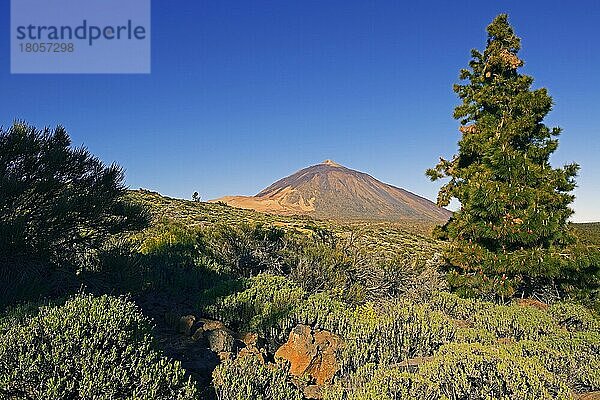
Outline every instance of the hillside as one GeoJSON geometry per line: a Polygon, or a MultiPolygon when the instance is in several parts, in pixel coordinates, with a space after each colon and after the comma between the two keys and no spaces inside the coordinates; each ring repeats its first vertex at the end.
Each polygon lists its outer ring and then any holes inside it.
{"type": "Polygon", "coordinates": [[[438,223],[445,221],[451,216],[451,212],[437,206],[432,202],[408,191],[382,182],[367,174],[345,167],[330,160],[326,160],[322,163],[304,168],[289,176],[277,181],[254,196],[228,196],[214,200],[224,202],[235,207],[282,215],[304,214],[324,219],[345,220],[408,221],[421,221],[438,223]]]}
{"type": "Polygon", "coordinates": [[[350,221],[346,223],[318,220],[305,215],[277,215],[233,207],[222,203],[197,202],[167,197],[148,190],[141,189],[129,191],[129,197],[149,208],[157,224],[171,222],[181,223],[190,228],[198,228],[219,225],[238,226],[244,224],[258,224],[279,227],[291,232],[308,233],[320,230],[327,230],[343,236],[355,235],[366,246],[372,250],[384,253],[409,254],[425,257],[442,250],[443,246],[442,242],[432,239],[430,233],[433,224],[401,222],[397,223],[382,221],[350,221]]]}

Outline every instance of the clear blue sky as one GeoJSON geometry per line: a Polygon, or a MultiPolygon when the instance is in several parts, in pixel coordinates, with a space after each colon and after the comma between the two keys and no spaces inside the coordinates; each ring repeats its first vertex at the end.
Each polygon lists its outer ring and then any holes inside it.
{"type": "Polygon", "coordinates": [[[458,80],[458,70],[468,64],[470,48],[484,48],[486,26],[499,12],[506,12],[522,40],[525,71],[536,78],[535,87],[547,86],[557,105],[546,121],[564,128],[559,151],[552,157],[555,165],[577,160],[582,166],[575,205],[577,221],[600,220],[600,2],[593,0],[572,2],[531,0],[406,2],[396,1],[304,0],[274,1],[226,1],[154,0],[152,6],[152,73],[148,75],[9,75],[9,0],[0,1],[0,125],[6,126],[18,118],[39,126],[64,124],[77,146],[83,144],[107,162],[115,161],[125,167],[129,186],[149,188],[171,196],[188,198],[196,189],[206,200],[228,194],[254,194],[270,183],[298,169],[330,158],[349,167],[367,172],[384,181],[434,199],[439,184],[429,182],[423,171],[437,162],[439,155],[450,156],[455,152],[459,133],[451,112],[458,101],[450,87],[458,80]]]}

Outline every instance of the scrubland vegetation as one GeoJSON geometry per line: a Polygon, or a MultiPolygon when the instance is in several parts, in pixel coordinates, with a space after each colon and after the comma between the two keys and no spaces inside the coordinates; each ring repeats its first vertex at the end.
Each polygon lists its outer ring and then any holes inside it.
{"type": "MultiPolygon", "coordinates": [[[[2,313],[0,319],[0,397],[10,399],[187,399],[216,398],[222,400],[308,398],[306,388],[315,388],[314,376],[291,376],[289,364],[274,356],[298,325],[333,335],[342,343],[335,348],[333,376],[312,393],[323,399],[371,400],[380,399],[570,399],[579,393],[600,391],[600,323],[597,293],[600,280],[600,243],[593,226],[573,227],[565,222],[566,210],[551,221],[553,232],[542,230],[543,239],[519,228],[527,221],[539,222],[529,208],[508,221],[501,217],[496,228],[478,220],[468,234],[461,232],[473,218],[470,207],[437,232],[437,239],[396,225],[379,223],[348,225],[299,217],[278,217],[216,204],[171,199],[146,190],[125,191],[122,173],[118,166],[105,166],[85,149],[73,149],[64,129],[40,131],[18,122],[0,135],[0,260],[2,313]],[[228,332],[255,334],[257,343],[220,352],[221,359],[208,377],[185,369],[177,354],[168,355],[163,336],[159,341],[154,326],[180,320],[184,310],[223,323],[228,332]],[[478,257],[465,257],[465,239],[478,257]]],[[[169,335],[196,347],[207,346],[174,328],[169,335]]],[[[453,175],[448,164],[440,168],[453,175]]],[[[569,173],[563,190],[568,192],[569,173]]]]}

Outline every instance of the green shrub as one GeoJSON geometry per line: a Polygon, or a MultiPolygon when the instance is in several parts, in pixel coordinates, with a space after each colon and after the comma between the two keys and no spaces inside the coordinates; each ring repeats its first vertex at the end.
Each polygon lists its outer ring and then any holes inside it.
{"type": "Polygon", "coordinates": [[[407,302],[398,302],[386,303],[379,306],[369,302],[359,306],[351,306],[332,298],[325,293],[317,294],[305,298],[305,292],[285,277],[262,274],[256,277],[246,280],[246,290],[218,299],[214,304],[207,307],[206,311],[213,317],[221,320],[235,329],[253,331],[268,339],[277,342],[285,341],[291,329],[300,323],[331,331],[344,339],[342,359],[345,367],[351,370],[370,362],[381,363],[396,363],[412,357],[430,355],[443,344],[448,343],[454,338],[456,328],[447,317],[436,311],[431,311],[426,305],[417,305],[407,302]]]}
{"type": "Polygon", "coordinates": [[[220,224],[203,230],[199,234],[198,240],[202,253],[210,257],[223,267],[223,272],[239,277],[251,277],[264,272],[279,274],[286,271],[282,254],[286,241],[284,229],[273,226],[268,226],[258,223],[242,223],[227,225],[220,224]]]}
{"type": "Polygon", "coordinates": [[[548,314],[560,325],[565,327],[570,331],[591,331],[600,332],[600,321],[585,307],[581,305],[572,303],[558,303],[551,305],[548,309],[548,314]]]}
{"type": "Polygon", "coordinates": [[[312,326],[318,329],[328,330],[334,332],[346,332],[350,323],[350,311],[354,308],[324,292],[311,295],[301,304],[298,305],[294,310],[291,323],[297,323],[312,326]]]}
{"type": "Polygon", "coordinates": [[[511,338],[515,340],[535,340],[555,332],[558,329],[551,317],[544,312],[530,307],[523,307],[516,305],[504,306],[500,305],[481,310],[472,316],[472,320],[475,328],[487,330],[491,332],[500,338],[511,338]]]}
{"type": "Polygon", "coordinates": [[[407,302],[398,302],[377,307],[371,303],[356,307],[350,314],[347,326],[340,333],[345,342],[342,351],[342,362],[344,370],[353,370],[368,363],[387,364],[394,364],[410,358],[422,356],[430,356],[442,345],[453,341],[456,331],[455,327],[448,318],[437,312],[433,312],[425,306],[412,304],[407,302]]]}
{"type": "Polygon", "coordinates": [[[455,341],[458,343],[479,343],[483,344],[490,345],[494,344],[498,342],[497,338],[492,332],[488,331],[489,330],[473,328],[466,327],[457,329],[455,341]]]}
{"type": "Polygon", "coordinates": [[[184,371],[177,362],[169,361],[152,348],[149,322],[134,304],[121,297],[77,295],[62,306],[44,307],[26,323],[12,325],[0,335],[0,397],[7,398],[64,399],[85,398],[92,399],[192,399],[195,395],[195,389],[191,382],[184,378],[184,371]]]}
{"type": "Polygon", "coordinates": [[[337,380],[333,385],[325,389],[322,400],[411,400],[415,399],[424,400],[440,400],[439,388],[431,382],[423,379],[420,375],[406,372],[397,367],[378,367],[374,364],[367,364],[345,378],[337,380]]]}
{"type": "Polygon", "coordinates": [[[23,122],[15,122],[9,129],[0,128],[0,278],[0,307],[15,301],[29,300],[57,292],[67,294],[72,285],[67,285],[66,279],[75,279],[77,273],[87,266],[89,259],[112,235],[144,228],[149,222],[149,216],[145,208],[127,198],[123,168],[115,164],[107,166],[84,147],[73,148],[69,135],[63,127],[38,129],[23,122]]]}
{"type": "Polygon", "coordinates": [[[432,361],[426,363],[421,366],[418,373],[424,380],[432,382],[434,386],[439,387],[441,395],[451,399],[459,400],[482,399],[515,400],[554,399],[571,399],[571,392],[564,382],[548,371],[538,361],[516,356],[501,348],[484,346],[479,344],[451,344],[441,348],[432,361]]]}
{"type": "Polygon", "coordinates": [[[219,400],[303,400],[301,392],[290,383],[288,379],[288,374],[279,367],[274,365],[266,366],[256,357],[251,355],[247,355],[243,357],[239,357],[234,360],[229,360],[219,365],[213,372],[213,383],[219,400]]]}
{"type": "MultiPolygon", "coordinates": [[[[294,310],[302,302],[305,292],[285,277],[266,274],[262,274],[252,278],[241,280],[245,290],[219,299],[213,304],[206,307],[205,311],[213,317],[221,320],[229,326],[237,330],[257,332],[264,337],[270,338],[274,336],[273,330],[278,328],[282,330],[293,328],[291,316],[294,310]]],[[[281,339],[285,334],[274,335],[281,339]]]]}
{"type": "Polygon", "coordinates": [[[442,292],[435,292],[431,297],[428,305],[433,309],[443,313],[454,319],[467,320],[471,318],[476,313],[487,308],[491,308],[494,304],[490,302],[485,302],[472,299],[464,299],[452,293],[442,292]]]}
{"type": "Polygon", "coordinates": [[[550,370],[565,378],[575,389],[582,391],[600,390],[600,332],[574,332],[572,333],[562,333],[546,337],[534,344],[525,344],[519,349],[527,356],[536,357],[550,370]]]}

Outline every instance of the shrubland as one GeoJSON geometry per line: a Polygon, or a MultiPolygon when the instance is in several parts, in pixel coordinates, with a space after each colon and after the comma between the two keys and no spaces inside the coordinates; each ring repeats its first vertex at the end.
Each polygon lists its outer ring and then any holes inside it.
{"type": "MultiPolygon", "coordinates": [[[[517,73],[520,42],[502,15],[489,26],[488,49],[474,53],[469,69],[460,73],[468,82],[455,88],[464,103],[455,111],[463,126],[459,155],[428,172],[432,178],[449,177],[451,182],[440,191],[441,204],[453,197],[461,199],[462,209],[430,238],[425,226],[407,228],[401,224],[312,220],[304,216],[274,216],[213,203],[172,199],[146,190],[126,191],[119,166],[106,166],[84,148],[72,148],[64,128],[38,130],[20,122],[0,132],[0,295],[0,394],[3,398],[196,399],[207,396],[221,400],[264,399],[303,399],[302,387],[314,384],[309,376],[290,376],[289,365],[275,360],[274,354],[299,324],[334,335],[342,344],[335,348],[335,374],[318,392],[325,399],[571,399],[575,394],[600,390],[600,322],[599,317],[600,255],[596,224],[575,227],[567,222],[576,165],[555,169],[548,165],[558,131],[541,124],[552,102],[544,90],[530,90],[531,78],[517,73]],[[167,340],[151,326],[168,320],[163,310],[193,310],[197,316],[212,318],[220,333],[240,345],[237,334],[250,333],[259,339],[244,353],[234,346],[218,354],[224,360],[214,369],[210,386],[184,370],[179,362],[164,356],[167,340]],[[531,118],[523,117],[532,103],[531,118]]],[[[193,348],[202,340],[176,337],[193,348]]],[[[189,316],[187,330],[198,327],[195,316],[189,316]]],[[[183,359],[197,354],[187,346],[183,359]]]]}
{"type": "Polygon", "coordinates": [[[3,398],[14,399],[30,398],[43,399],[62,399],[85,398],[108,399],[195,399],[195,386],[185,376],[185,372],[178,363],[162,357],[152,342],[150,322],[133,303],[126,298],[105,296],[97,297],[81,294],[69,299],[62,305],[41,307],[37,314],[24,319],[14,315],[5,318],[0,329],[0,392],[3,398]]]}

